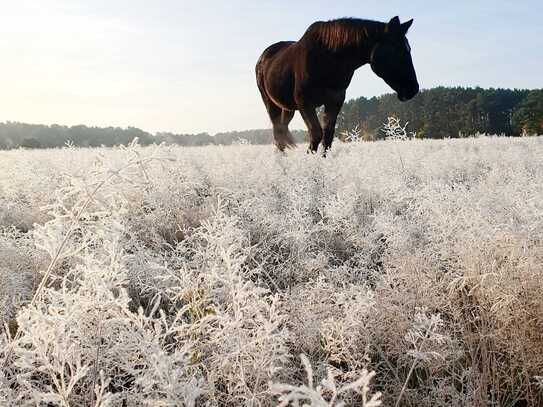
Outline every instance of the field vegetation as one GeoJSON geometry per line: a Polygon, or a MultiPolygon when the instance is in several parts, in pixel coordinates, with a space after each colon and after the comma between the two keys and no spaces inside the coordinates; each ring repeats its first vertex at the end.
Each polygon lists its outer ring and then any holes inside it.
{"type": "Polygon", "coordinates": [[[0,151],[0,406],[379,406],[535,406],[543,404],[543,186],[543,138],[481,137],[451,140],[393,140],[373,142],[336,143],[327,158],[306,154],[302,147],[282,155],[269,146],[240,145],[195,147],[161,146],[89,149],[75,148],[0,151]]]}

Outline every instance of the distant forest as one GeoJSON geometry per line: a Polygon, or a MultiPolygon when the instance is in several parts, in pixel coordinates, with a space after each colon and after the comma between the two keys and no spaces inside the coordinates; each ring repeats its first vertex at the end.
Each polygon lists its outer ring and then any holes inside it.
{"type": "MultiPolygon", "coordinates": [[[[51,148],[62,147],[68,144],[79,147],[97,147],[104,146],[108,147],[128,144],[137,138],[140,145],[161,144],[188,146],[219,145],[228,145],[236,143],[267,144],[272,143],[272,133],[270,129],[239,131],[220,133],[212,136],[207,133],[189,134],[176,134],[164,132],[159,132],[154,135],[134,127],[123,128],[117,127],[88,127],[84,125],[70,126],[53,125],[49,126],[14,122],[0,123],[0,150],[22,148],[51,148]]],[[[294,138],[299,142],[304,141],[306,131],[293,131],[294,138]]]]}
{"type": "MultiPolygon", "coordinates": [[[[344,132],[357,128],[364,140],[374,140],[384,137],[380,129],[389,116],[396,116],[403,122],[409,122],[408,130],[416,133],[416,137],[427,138],[464,137],[478,133],[482,133],[513,136],[539,134],[543,134],[543,89],[535,90],[524,90],[439,87],[423,91],[412,100],[406,103],[399,102],[395,95],[391,94],[370,98],[359,98],[348,101],[344,106],[338,120],[338,138],[344,138],[344,132]]],[[[115,127],[100,128],[81,125],[74,126],[25,124],[16,122],[0,123],[0,149],[27,148],[48,148],[61,147],[69,143],[75,146],[90,147],[126,145],[137,137],[141,145],[160,143],[188,146],[215,145],[227,145],[235,143],[268,144],[272,142],[271,130],[253,130],[219,133],[212,136],[207,133],[193,134],[177,134],[161,132],[154,135],[134,127],[123,128],[115,127]]],[[[292,131],[297,142],[305,141],[306,131],[292,131]]]]}
{"type": "Polygon", "coordinates": [[[390,115],[397,117],[403,122],[409,122],[408,130],[416,133],[417,138],[453,138],[464,137],[480,133],[511,136],[543,134],[543,89],[533,90],[522,90],[449,87],[439,87],[428,90],[424,90],[409,102],[400,102],[394,93],[368,99],[363,97],[346,102],[338,118],[338,129],[340,134],[358,127],[364,139],[381,139],[383,135],[379,130],[390,115]]]}
{"type": "MultiPolygon", "coordinates": [[[[80,147],[99,147],[104,146],[108,147],[128,144],[137,138],[140,145],[161,144],[188,146],[219,145],[228,145],[236,143],[267,144],[272,143],[272,134],[270,129],[224,132],[212,136],[207,133],[189,134],[176,134],[165,132],[159,132],[154,135],[134,127],[123,128],[117,127],[90,127],[83,125],[71,126],[53,125],[49,126],[45,125],[28,124],[16,122],[0,123],[0,150],[22,148],[51,148],[62,147],[68,144],[80,147]]],[[[304,140],[306,131],[293,131],[294,138],[300,142],[304,140]]]]}

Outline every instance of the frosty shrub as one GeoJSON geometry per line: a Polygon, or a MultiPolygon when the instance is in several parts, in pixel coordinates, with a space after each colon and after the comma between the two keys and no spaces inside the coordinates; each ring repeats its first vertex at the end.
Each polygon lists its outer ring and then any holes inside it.
{"type": "Polygon", "coordinates": [[[327,378],[323,379],[321,384],[315,387],[313,383],[313,371],[310,363],[306,356],[302,354],[300,357],[307,373],[307,385],[302,385],[296,386],[284,384],[275,384],[271,390],[283,395],[278,398],[280,402],[278,406],[299,405],[300,401],[305,402],[304,405],[309,405],[317,407],[341,407],[345,405],[345,402],[339,399],[343,393],[356,392],[360,394],[360,400],[357,404],[364,407],[376,407],[381,405],[380,398],[382,394],[378,393],[370,396],[369,392],[370,390],[369,385],[371,380],[375,373],[364,370],[360,378],[353,382],[338,388],[335,379],[332,369],[329,369],[327,378]],[[325,394],[329,394],[328,398],[325,394]]]}
{"type": "Polygon", "coordinates": [[[270,146],[237,145],[186,148],[161,146],[93,149],[19,150],[0,152],[0,406],[378,406],[537,406],[542,404],[543,346],[543,276],[543,142],[538,138],[513,139],[492,137],[438,141],[409,139],[404,125],[389,123],[398,137],[373,143],[338,143],[326,159],[291,150],[287,155],[273,153],[270,146]]]}
{"type": "Polygon", "coordinates": [[[345,141],[352,142],[358,142],[362,140],[362,129],[361,129],[359,124],[357,124],[354,128],[350,130],[346,130],[342,132],[342,135],[345,141]]]}
{"type": "Polygon", "coordinates": [[[404,141],[414,137],[415,135],[414,133],[408,134],[407,130],[408,122],[402,125],[399,118],[395,117],[388,117],[387,122],[383,126],[381,130],[384,134],[387,140],[400,141],[404,141]]]}

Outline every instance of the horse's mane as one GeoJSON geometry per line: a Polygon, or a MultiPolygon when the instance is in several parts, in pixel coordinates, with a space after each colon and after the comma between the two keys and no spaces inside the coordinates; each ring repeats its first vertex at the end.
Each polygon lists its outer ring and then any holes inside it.
{"type": "Polygon", "coordinates": [[[320,21],[312,24],[307,30],[302,39],[309,39],[318,41],[326,47],[330,49],[335,50],[345,47],[358,46],[365,41],[374,35],[383,31],[386,25],[385,23],[375,21],[352,18],[341,18],[324,22],[320,21]]]}

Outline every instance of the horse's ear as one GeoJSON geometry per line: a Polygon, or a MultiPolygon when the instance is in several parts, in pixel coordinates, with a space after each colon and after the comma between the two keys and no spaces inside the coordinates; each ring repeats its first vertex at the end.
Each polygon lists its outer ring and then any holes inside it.
{"type": "Polygon", "coordinates": [[[406,34],[413,23],[414,20],[412,19],[408,21],[401,24],[401,30],[400,30],[404,36],[406,34]]]}
{"type": "Polygon", "coordinates": [[[400,24],[400,20],[398,16],[395,16],[387,23],[385,28],[385,32],[390,33],[398,32],[401,26],[400,24]]]}
{"type": "Polygon", "coordinates": [[[400,24],[400,20],[398,16],[394,16],[389,22],[388,25],[391,27],[399,26],[400,24]]]}

